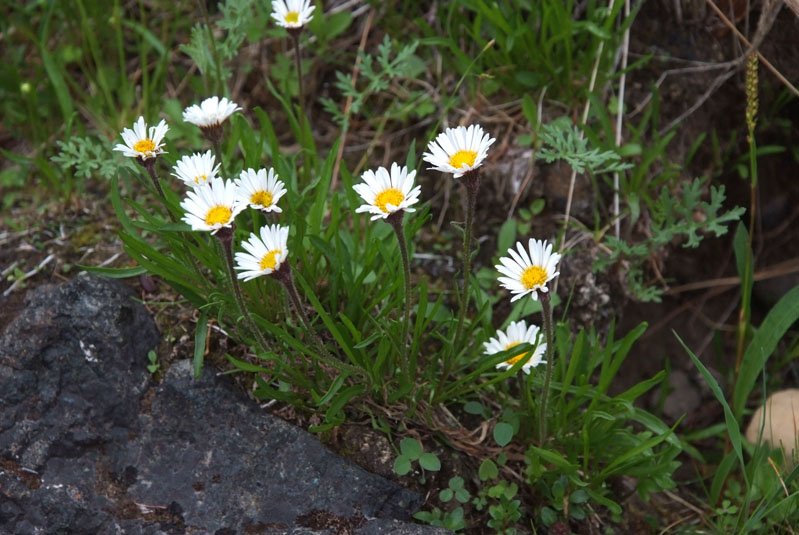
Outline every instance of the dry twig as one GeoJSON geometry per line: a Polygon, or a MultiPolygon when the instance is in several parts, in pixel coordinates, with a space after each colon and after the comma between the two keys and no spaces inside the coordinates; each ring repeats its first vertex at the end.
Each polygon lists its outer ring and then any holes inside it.
{"type": "MultiPolygon", "coordinates": [[[[364,26],[359,47],[359,53],[356,57],[351,78],[353,88],[357,82],[359,73],[362,54],[364,52],[375,13],[374,8],[370,11],[364,26]]],[[[330,191],[334,191],[337,185],[339,171],[347,136],[348,128],[345,127],[342,131],[331,180],[330,185],[330,191]]],[[[347,97],[344,110],[344,115],[348,122],[353,99],[353,95],[347,97]]]]}

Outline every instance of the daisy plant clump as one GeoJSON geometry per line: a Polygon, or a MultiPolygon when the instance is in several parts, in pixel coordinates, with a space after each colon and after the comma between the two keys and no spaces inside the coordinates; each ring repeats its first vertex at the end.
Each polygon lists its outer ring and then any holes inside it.
{"type": "MultiPolygon", "coordinates": [[[[223,161],[221,157],[220,146],[223,135],[223,123],[234,113],[242,109],[234,102],[224,97],[221,99],[215,95],[204,100],[198,105],[192,105],[186,108],[183,113],[183,120],[199,127],[208,141],[210,141],[213,146],[221,165],[223,165],[223,161]]],[[[227,175],[222,167],[222,174],[227,175]]]]}
{"type": "MultiPolygon", "coordinates": [[[[471,236],[477,196],[480,184],[479,171],[487,155],[488,150],[495,140],[478,125],[472,125],[468,127],[462,126],[447,129],[427,145],[428,152],[423,154],[423,160],[431,165],[430,169],[453,174],[453,178],[460,179],[466,188],[467,198],[467,206],[463,245],[463,290],[461,294],[457,326],[452,346],[459,342],[462,334],[464,319],[468,305],[471,264],[471,236]]],[[[451,357],[447,356],[444,363],[444,373],[442,377],[442,384],[446,379],[452,366],[451,357]]]]}
{"type": "Polygon", "coordinates": [[[269,346],[253,322],[246,308],[238,281],[234,273],[232,243],[235,232],[234,220],[237,215],[248,206],[239,199],[236,186],[233,181],[215,178],[187,192],[187,198],[180,204],[186,213],[182,220],[191,227],[193,231],[209,232],[216,237],[222,248],[222,261],[225,266],[238,308],[240,313],[264,350],[269,350],[269,346]]]}
{"type": "MultiPolygon", "coordinates": [[[[529,294],[533,300],[537,300],[540,291],[541,298],[543,321],[546,337],[546,348],[551,351],[553,338],[552,329],[552,319],[549,290],[546,284],[558,275],[557,265],[561,257],[560,253],[553,253],[553,244],[530,238],[527,249],[520,241],[516,245],[516,251],[512,248],[508,250],[509,257],[500,257],[500,265],[494,266],[502,275],[498,279],[502,286],[511,291],[513,295],[511,302],[515,301],[529,294]]],[[[546,437],[547,405],[553,368],[553,360],[550,354],[546,362],[546,373],[541,403],[541,412],[539,424],[539,445],[543,445],[546,437]]]]}
{"type": "Polygon", "coordinates": [[[174,172],[171,174],[182,181],[188,187],[193,188],[204,185],[217,178],[220,164],[215,164],[215,157],[210,149],[204,153],[196,153],[184,156],[173,167],[174,172]]]}
{"type": "Polygon", "coordinates": [[[124,128],[121,135],[125,144],[117,144],[113,150],[122,152],[124,156],[134,158],[147,172],[155,188],[162,200],[166,199],[159,182],[155,168],[156,157],[165,152],[163,148],[164,138],[168,130],[168,125],[162,119],[157,126],[148,126],[141,115],[134,124],[132,129],[124,128]]]}
{"type": "Polygon", "coordinates": [[[279,180],[273,168],[268,170],[262,168],[257,171],[251,168],[240,172],[240,177],[235,180],[238,198],[242,203],[266,213],[273,212],[281,214],[282,210],[277,204],[280,199],[287,191],[283,182],[279,180]]]}
{"type": "Polygon", "coordinates": [[[296,65],[298,80],[298,99],[301,111],[305,111],[302,71],[301,66],[300,35],[305,25],[312,19],[315,5],[311,4],[310,0],[274,0],[272,4],[273,9],[272,16],[276,21],[279,26],[286,28],[292,38],[294,45],[296,65]]]}
{"type": "Polygon", "coordinates": [[[363,182],[352,187],[366,203],[356,209],[356,213],[372,213],[371,221],[382,219],[391,225],[397,238],[403,265],[405,298],[403,328],[401,342],[403,349],[403,371],[407,377],[410,370],[414,369],[416,365],[408,365],[408,333],[410,321],[410,269],[408,249],[403,229],[403,213],[416,211],[411,206],[417,203],[422,188],[418,185],[414,187],[415,170],[409,172],[406,166],[400,167],[396,162],[391,165],[390,171],[380,166],[377,171],[367,170],[362,175],[363,182]]]}

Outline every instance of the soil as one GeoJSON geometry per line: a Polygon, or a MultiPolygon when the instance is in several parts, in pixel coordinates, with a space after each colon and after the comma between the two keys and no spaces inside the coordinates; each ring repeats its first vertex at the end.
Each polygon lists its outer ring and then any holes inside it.
{"type": "MultiPolygon", "coordinates": [[[[650,326],[633,349],[612,388],[621,391],[667,367],[677,378],[670,389],[644,400],[645,407],[669,419],[662,409],[668,396],[693,399],[679,431],[702,429],[723,419],[719,406],[692,365],[675,332],[726,386],[735,362],[735,332],[740,294],[732,242],[734,227],[725,237],[706,237],[699,249],[684,249],[679,242],[656,252],[647,268],[649,276],[663,275],[667,290],[661,303],[636,303],[626,293],[617,270],[587,275],[577,286],[591,290],[574,300],[571,316],[577,326],[607,327],[611,318],[618,317],[617,332],[623,333],[645,320],[650,326]],[[703,288],[688,290],[682,286],[706,282],[703,288]]],[[[22,306],[24,291],[36,285],[70,279],[82,265],[131,266],[116,236],[118,226],[107,198],[107,184],[99,183],[68,203],[54,202],[11,207],[0,227],[0,266],[4,280],[0,302],[0,327],[5,326],[22,306]],[[42,268],[9,292],[11,273],[27,273],[38,266],[42,268]]],[[[756,272],[765,277],[755,287],[751,323],[757,325],[780,296],[799,283],[799,243],[795,233],[799,220],[799,159],[795,153],[799,139],[799,99],[783,99],[784,90],[772,73],[760,68],[760,117],[757,133],[759,146],[782,146],[785,150],[758,158],[759,180],[754,244],[756,272]]],[[[480,247],[473,268],[492,268],[498,227],[507,219],[510,206],[525,207],[540,197],[546,199],[546,209],[532,221],[532,235],[553,236],[560,227],[570,173],[566,165],[536,165],[526,186],[517,195],[517,187],[526,180],[531,154],[511,143],[525,129],[521,112],[496,114],[483,102],[463,117],[464,122],[477,118],[498,138],[484,174],[474,238],[480,247]]],[[[655,54],[645,67],[630,72],[628,108],[648,96],[652,83],[666,70],[703,62],[716,63],[737,58],[742,51],[712,12],[683,12],[681,22],[667,2],[645,2],[632,28],[630,51],[633,59],[655,54]]],[[[744,76],[741,68],[717,88],[699,108],[682,120],[669,150],[671,161],[682,162],[700,133],[718,138],[718,148],[706,139],[684,171],[685,177],[710,175],[713,184],[726,185],[727,207],[750,206],[749,182],[739,177],[737,156],[746,154],[744,76]]],[[[416,252],[435,251],[414,264],[416,275],[439,280],[450,279],[459,268],[460,243],[448,222],[462,220],[463,194],[458,185],[427,173],[422,176],[423,196],[431,199],[432,224],[420,238],[416,252]]],[[[137,278],[127,280],[154,315],[165,338],[157,353],[164,369],[172,359],[192,355],[195,313],[157,279],[137,278]]],[[[365,425],[351,423],[327,439],[327,443],[378,474],[391,477],[394,452],[386,438],[365,425]]],[[[681,116],[714,82],[722,71],[711,70],[669,75],[660,87],[661,126],[681,116]]],[[[784,9],[763,42],[761,51],[788,80],[799,81],[799,49],[795,45],[799,19],[784,9]]],[[[681,506],[677,500],[658,498],[647,504],[631,497],[622,529],[629,533],[652,532],[646,517],[670,518],[681,506]]],[[[429,504],[438,506],[435,489],[443,488],[451,475],[476,472],[477,465],[463,456],[445,462],[443,473],[420,484],[418,474],[401,479],[403,484],[429,492],[429,504]]],[[[594,192],[589,180],[579,177],[572,216],[590,222],[595,205],[606,202],[604,191],[594,192]]],[[[584,272],[598,252],[583,239],[567,263],[562,279],[584,272]]],[[[307,527],[349,533],[358,519],[337,519],[322,511],[308,518],[307,527]]],[[[246,360],[246,350],[215,331],[209,359],[221,362],[224,351],[246,360]]],[[[785,388],[799,387],[799,366],[790,363],[770,371],[771,380],[785,388]]],[[[313,423],[311,418],[288,407],[276,406],[274,412],[299,424],[313,423]]],[[[570,526],[580,533],[598,533],[596,522],[570,526]]],[[[406,131],[407,138],[420,136],[426,125],[406,131]]],[[[431,437],[422,437],[427,449],[441,448],[431,437]]],[[[255,87],[248,98],[270,99],[255,87]]],[[[646,229],[625,229],[631,240],[646,229]]],[[[394,156],[387,145],[382,159],[389,161],[394,156]]],[[[494,315],[502,318],[508,311],[499,306],[494,315]]],[[[351,168],[357,163],[355,155],[346,155],[351,168]]],[[[571,288],[560,287],[565,300],[571,288]]],[[[689,488],[683,499],[693,503],[689,488]]],[[[330,73],[317,72],[320,82],[330,73]]]]}

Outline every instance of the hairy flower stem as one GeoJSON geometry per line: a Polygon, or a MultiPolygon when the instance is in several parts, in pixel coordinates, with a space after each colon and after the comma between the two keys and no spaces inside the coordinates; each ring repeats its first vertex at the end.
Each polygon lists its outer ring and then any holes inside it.
{"type": "Polygon", "coordinates": [[[463,289],[460,298],[458,321],[455,334],[448,350],[444,356],[443,368],[441,376],[436,392],[442,392],[445,384],[452,370],[456,347],[462,336],[465,316],[468,308],[471,268],[471,240],[473,221],[475,211],[477,195],[480,185],[479,170],[476,169],[468,172],[463,175],[461,180],[466,188],[467,196],[467,206],[466,219],[464,231],[463,250],[463,289]]]}
{"type": "MultiPolygon", "coordinates": [[[[314,341],[323,357],[327,360],[333,362],[337,362],[327,350],[324,346],[321,340],[313,329],[309,320],[303,309],[299,295],[293,280],[290,263],[286,262],[282,264],[278,270],[272,272],[271,276],[277,280],[285,287],[292,305],[300,319],[305,329],[314,341]]],[[[337,363],[340,365],[344,363],[337,363]]]]}
{"type": "Polygon", "coordinates": [[[527,381],[528,377],[521,367],[517,373],[517,379],[520,398],[521,396],[521,405],[524,409],[525,415],[531,415],[533,411],[530,395],[530,389],[527,381]]]}
{"type": "Polygon", "coordinates": [[[264,351],[271,352],[271,348],[263,336],[254,323],[245,306],[239,283],[233,268],[232,240],[234,235],[234,227],[219,229],[215,235],[222,247],[224,254],[224,262],[239,312],[244,319],[248,327],[256,338],[261,347],[264,351]]]}
{"type": "Polygon", "coordinates": [[[553,372],[554,351],[552,325],[552,313],[550,303],[550,296],[549,292],[541,292],[540,297],[542,308],[543,321],[545,332],[547,346],[545,355],[546,359],[546,373],[541,402],[541,411],[539,425],[539,447],[543,447],[547,436],[547,407],[551,380],[553,372]]]}
{"type": "Polygon", "coordinates": [[[410,270],[408,250],[406,241],[403,230],[403,221],[404,211],[399,210],[387,216],[386,220],[392,227],[397,238],[403,264],[404,284],[404,316],[402,336],[401,340],[402,352],[402,359],[401,366],[404,375],[409,378],[409,366],[408,335],[410,320],[410,270]]]}
{"type": "Polygon", "coordinates": [[[166,197],[158,179],[155,167],[156,162],[156,158],[151,158],[147,159],[137,158],[138,163],[145,169],[162,201],[168,212],[174,221],[174,217],[169,210],[166,204],[166,197]]]}
{"type": "Polygon", "coordinates": [[[216,46],[216,40],[214,37],[207,8],[204,0],[197,0],[197,3],[203,16],[208,42],[211,50],[212,58],[215,69],[215,75],[217,86],[217,92],[222,92],[224,85],[222,78],[221,69],[222,69],[216,46]]]}
{"type": "Polygon", "coordinates": [[[220,166],[221,175],[224,179],[231,178],[227,176],[224,160],[222,157],[221,142],[214,142],[213,145],[216,158],[220,166]]]}
{"type": "Polygon", "coordinates": [[[305,104],[304,97],[303,80],[301,62],[300,36],[302,28],[293,28],[288,30],[293,40],[295,53],[296,66],[298,81],[298,101],[301,115],[305,113],[305,104]]]}
{"type": "Polygon", "coordinates": [[[463,246],[463,291],[461,296],[457,327],[454,342],[459,341],[462,335],[465,317],[468,306],[470,294],[471,256],[471,241],[473,222],[476,205],[477,194],[480,185],[479,170],[474,170],[463,175],[463,182],[466,188],[467,196],[467,207],[463,246]]]}

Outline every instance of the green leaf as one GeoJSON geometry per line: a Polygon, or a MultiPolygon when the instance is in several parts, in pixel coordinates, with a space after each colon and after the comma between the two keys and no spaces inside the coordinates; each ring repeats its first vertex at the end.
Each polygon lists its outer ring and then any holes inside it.
{"type": "Polygon", "coordinates": [[[48,51],[44,43],[40,43],[39,49],[44,67],[46,72],[55,92],[64,121],[69,120],[72,115],[73,111],[72,99],[61,70],[48,51]]]}
{"type": "Polygon", "coordinates": [[[440,492],[439,497],[440,501],[445,503],[451,501],[454,496],[454,491],[448,488],[444,489],[440,492]]]}
{"type": "Polygon", "coordinates": [[[330,401],[335,395],[339,390],[348,376],[348,373],[343,373],[336,377],[325,395],[316,402],[317,407],[323,406],[330,402],[330,401]]]}
{"type": "Polygon", "coordinates": [[[585,490],[594,501],[608,508],[612,514],[617,515],[621,515],[622,509],[619,504],[596,491],[594,491],[589,487],[585,489],[585,490]]]}
{"type": "Polygon", "coordinates": [[[737,458],[736,457],[736,451],[730,451],[717,466],[711,485],[709,495],[710,503],[713,504],[717,503],[723,487],[730,473],[735,467],[737,458]]]}
{"type": "Polygon", "coordinates": [[[542,198],[538,198],[533,201],[530,205],[529,209],[533,216],[539,215],[544,209],[546,205],[546,201],[542,198]]]}
{"type": "Polygon", "coordinates": [[[495,479],[498,475],[498,469],[495,463],[490,459],[486,459],[481,463],[478,474],[481,481],[487,481],[495,479]]]}
{"type": "Polygon", "coordinates": [[[482,415],[484,411],[484,406],[480,402],[474,401],[470,401],[465,403],[463,408],[466,413],[474,415],[482,415]]]}
{"type": "Polygon", "coordinates": [[[350,11],[345,10],[326,18],[324,26],[325,28],[325,38],[331,39],[338,35],[348,28],[352,20],[352,15],[350,11]]]}
{"type": "Polygon", "coordinates": [[[543,460],[552,464],[559,469],[566,473],[573,473],[580,469],[579,465],[570,462],[558,453],[556,452],[534,446],[531,446],[528,451],[528,455],[536,455],[542,458],[543,460]]]}
{"type": "Polygon", "coordinates": [[[557,521],[557,515],[551,508],[547,507],[543,507],[541,510],[541,519],[543,523],[547,526],[551,526],[553,524],[557,521]]]}
{"type": "Polygon", "coordinates": [[[415,438],[405,437],[400,443],[400,449],[403,455],[408,457],[409,459],[414,460],[419,459],[423,451],[422,446],[415,438]]]}
{"type": "Polygon", "coordinates": [[[799,287],[795,287],[782,297],[768,313],[747,347],[745,352],[735,388],[733,397],[734,413],[740,422],[746,403],[756,381],[767,361],[786,332],[799,318],[799,287]]]}
{"type": "Polygon", "coordinates": [[[590,499],[588,494],[585,490],[579,489],[570,494],[569,499],[571,503],[576,504],[581,504],[586,502],[590,499]]]}
{"type": "Polygon", "coordinates": [[[495,425],[493,432],[493,437],[495,441],[499,446],[503,447],[508,444],[511,440],[513,436],[513,428],[509,423],[500,422],[495,425]]]}
{"type": "Polygon", "coordinates": [[[159,56],[164,56],[167,51],[163,43],[149,30],[147,28],[136,22],[126,18],[121,21],[122,25],[136,32],[148,43],[149,43],[159,56]]]}
{"type": "Polygon", "coordinates": [[[441,464],[439,460],[436,455],[432,453],[427,452],[422,454],[419,458],[419,463],[422,468],[429,471],[439,471],[441,468],[441,464]]]}
{"type": "Polygon", "coordinates": [[[409,459],[405,455],[400,455],[395,459],[394,466],[394,472],[398,475],[402,476],[408,474],[411,469],[411,463],[409,459]]]}
{"type": "Polygon", "coordinates": [[[642,152],[642,148],[640,144],[634,143],[628,143],[619,147],[619,154],[623,157],[639,156],[642,152]]]}
{"type": "Polygon", "coordinates": [[[228,354],[225,355],[231,364],[232,364],[238,369],[245,372],[256,373],[270,373],[274,370],[267,368],[236,359],[228,354]]]}
{"type": "MultiPolygon", "coordinates": [[[[737,457],[741,467],[746,467],[742,452],[742,440],[739,425],[725,398],[722,390],[718,383],[710,372],[675,332],[675,335],[690,357],[704,378],[714,395],[723,407],[724,411],[725,421],[730,440],[733,450],[737,457]]],[[[748,478],[744,469],[743,474],[748,488],[748,478]]],[[[799,291],[797,287],[796,291],[799,291]]]]}
{"type": "Polygon", "coordinates": [[[77,267],[88,272],[111,278],[118,279],[134,277],[147,273],[147,270],[141,266],[122,268],[99,267],[79,265],[77,267]]]}
{"type": "Polygon", "coordinates": [[[193,364],[194,376],[195,379],[199,378],[202,370],[206,345],[206,339],[208,324],[208,313],[204,310],[202,310],[198,319],[195,332],[195,343],[193,364]]]}
{"type": "Polygon", "coordinates": [[[516,219],[512,218],[503,223],[499,231],[497,241],[497,249],[499,254],[503,255],[507,254],[507,252],[514,244],[516,238],[517,224],[516,219]]]}
{"type": "Polygon", "coordinates": [[[341,392],[332,402],[325,414],[325,418],[327,422],[336,425],[342,424],[344,420],[343,409],[351,399],[363,393],[367,388],[363,385],[355,385],[349,387],[341,392]]]}

